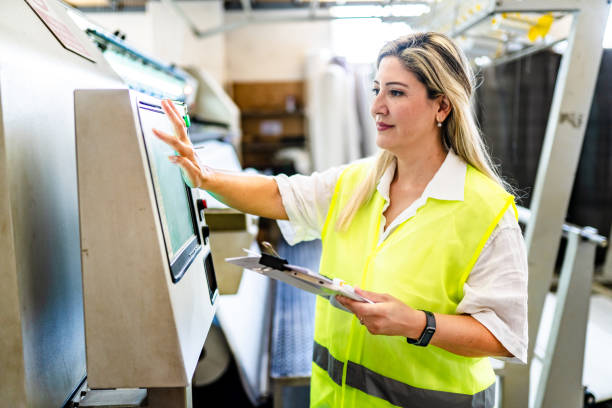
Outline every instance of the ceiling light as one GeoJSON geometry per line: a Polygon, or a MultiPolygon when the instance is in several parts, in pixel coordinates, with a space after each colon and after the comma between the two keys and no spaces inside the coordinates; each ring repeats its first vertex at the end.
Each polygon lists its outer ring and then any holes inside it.
{"type": "Polygon", "coordinates": [[[354,5],[336,6],[330,7],[330,13],[333,17],[344,18],[373,18],[396,17],[417,17],[429,12],[430,10],[429,6],[422,4],[395,4],[386,6],[372,5],[354,5]]]}
{"type": "Polygon", "coordinates": [[[417,17],[430,12],[430,6],[423,4],[395,4],[384,7],[390,9],[390,15],[397,17],[417,17]]]}
{"type": "Polygon", "coordinates": [[[359,18],[378,17],[382,17],[383,10],[383,6],[367,5],[356,6],[350,5],[352,6],[336,6],[330,7],[330,15],[334,17],[343,18],[359,18]]]}

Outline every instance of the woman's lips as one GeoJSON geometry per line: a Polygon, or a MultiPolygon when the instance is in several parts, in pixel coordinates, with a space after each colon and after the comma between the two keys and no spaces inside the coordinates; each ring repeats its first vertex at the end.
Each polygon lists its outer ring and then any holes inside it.
{"type": "Polygon", "coordinates": [[[383,131],[391,128],[394,126],[381,122],[377,122],[376,125],[378,131],[383,131]]]}

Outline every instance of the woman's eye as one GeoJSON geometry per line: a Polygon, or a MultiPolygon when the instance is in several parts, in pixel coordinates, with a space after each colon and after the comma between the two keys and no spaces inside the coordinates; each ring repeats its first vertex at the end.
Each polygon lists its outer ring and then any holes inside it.
{"type": "Polygon", "coordinates": [[[390,93],[392,96],[399,96],[403,95],[403,92],[398,90],[391,90],[390,93]]]}
{"type": "Polygon", "coordinates": [[[378,88],[374,88],[373,87],[372,92],[374,95],[378,95],[379,94],[379,90],[378,88]]]}

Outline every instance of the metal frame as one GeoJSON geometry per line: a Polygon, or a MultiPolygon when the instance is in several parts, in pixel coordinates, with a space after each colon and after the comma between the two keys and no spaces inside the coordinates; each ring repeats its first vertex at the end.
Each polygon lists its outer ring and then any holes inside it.
{"type": "MultiPolygon", "coordinates": [[[[552,283],[555,262],[559,246],[563,222],[566,214],[578,164],[602,53],[601,46],[610,4],[605,0],[596,0],[588,2],[561,0],[523,2],[518,0],[496,2],[495,12],[521,11],[575,11],[573,24],[568,40],[568,47],[561,61],[539,164],[531,205],[532,217],[525,230],[529,269],[529,342],[531,346],[528,361],[533,358],[533,350],[545,299],[552,283]]],[[[503,370],[504,389],[509,391],[502,394],[502,407],[507,408],[523,408],[528,406],[530,363],[524,366],[508,365],[503,370]]],[[[558,405],[549,405],[551,400],[542,396],[537,400],[536,406],[575,407],[568,399],[560,401],[558,405]]],[[[554,388],[562,395],[563,384],[557,383],[554,388]]],[[[541,387],[548,387],[550,382],[546,378],[541,387]]],[[[546,390],[542,388],[536,393],[543,396],[546,390]]]]}
{"type": "MultiPolygon", "coordinates": [[[[605,262],[602,268],[601,273],[597,278],[598,282],[608,283],[612,283],[612,250],[609,246],[606,256],[605,262]]],[[[612,227],[609,236],[612,237],[612,227]]]]}
{"type": "Polygon", "coordinates": [[[583,230],[578,228],[572,228],[568,234],[568,242],[556,296],[557,297],[551,330],[543,360],[543,365],[535,395],[535,407],[582,407],[584,399],[583,383],[582,385],[587,322],[589,314],[590,298],[597,241],[583,238],[581,234],[583,230]]]}
{"type": "Polygon", "coordinates": [[[309,386],[311,377],[309,376],[307,377],[295,377],[280,379],[272,379],[273,387],[273,408],[283,408],[283,392],[286,387],[309,386]]]}
{"type": "MultiPolygon", "coordinates": [[[[609,6],[605,0],[591,1],[575,14],[572,30],[568,40],[568,47],[562,59],[555,89],[531,203],[532,221],[527,225],[526,238],[529,268],[529,336],[530,344],[534,345],[546,295],[550,288],[560,241],[559,233],[566,214],[578,164],[602,53],[601,47],[609,6]]],[[[527,388],[521,389],[513,389],[511,393],[505,393],[503,399],[506,407],[526,407],[525,399],[528,395],[527,388]],[[513,399],[524,399],[520,404],[512,404],[513,399]]],[[[525,370],[515,370],[515,374],[529,378],[525,370]]],[[[569,406],[576,407],[566,401],[556,407],[569,406]]],[[[528,356],[530,360],[533,355],[533,346],[528,356]]],[[[541,400],[542,405],[548,401],[541,400]]]]}
{"type": "MultiPolygon", "coordinates": [[[[544,353],[537,356],[543,366],[540,372],[531,370],[531,375],[539,374],[539,378],[530,380],[530,385],[535,385],[535,389],[531,391],[534,395],[535,407],[581,407],[584,394],[582,383],[583,375],[586,329],[589,315],[590,297],[594,273],[595,257],[595,250],[598,246],[605,247],[609,244],[606,238],[598,234],[596,229],[589,227],[581,227],[564,223],[561,232],[568,242],[558,283],[557,295],[553,319],[544,353]]],[[[519,222],[528,226],[531,219],[531,210],[518,206],[519,222]]],[[[507,374],[504,366],[496,372],[502,378],[502,386],[506,383],[507,374]]]]}

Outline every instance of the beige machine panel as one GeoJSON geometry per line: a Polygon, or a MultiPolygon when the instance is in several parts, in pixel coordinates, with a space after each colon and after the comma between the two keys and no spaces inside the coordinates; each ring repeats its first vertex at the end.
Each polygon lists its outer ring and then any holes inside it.
{"type": "MultiPolygon", "coordinates": [[[[25,373],[18,291],[15,256],[13,241],[14,232],[11,219],[9,194],[0,194],[0,279],[4,282],[0,286],[0,350],[9,351],[0,357],[1,368],[0,373],[0,400],[5,401],[10,401],[17,406],[25,406],[25,373]]],[[[2,116],[2,112],[0,108],[0,191],[8,192],[8,175],[2,116]]],[[[0,88],[0,107],[2,102],[0,88]]]]}
{"type": "Polygon", "coordinates": [[[202,240],[199,224],[194,229],[200,244],[197,254],[184,269],[184,273],[176,283],[171,272],[171,258],[167,249],[170,244],[166,225],[162,218],[163,205],[158,206],[159,186],[153,178],[146,149],[151,147],[144,142],[149,131],[140,126],[139,103],[145,102],[153,106],[160,102],[126,90],[76,90],[75,96],[76,143],[78,178],[88,382],[92,388],[131,387],[179,387],[189,385],[214,315],[217,291],[212,263],[206,262],[210,252],[206,239],[202,240]]]}

